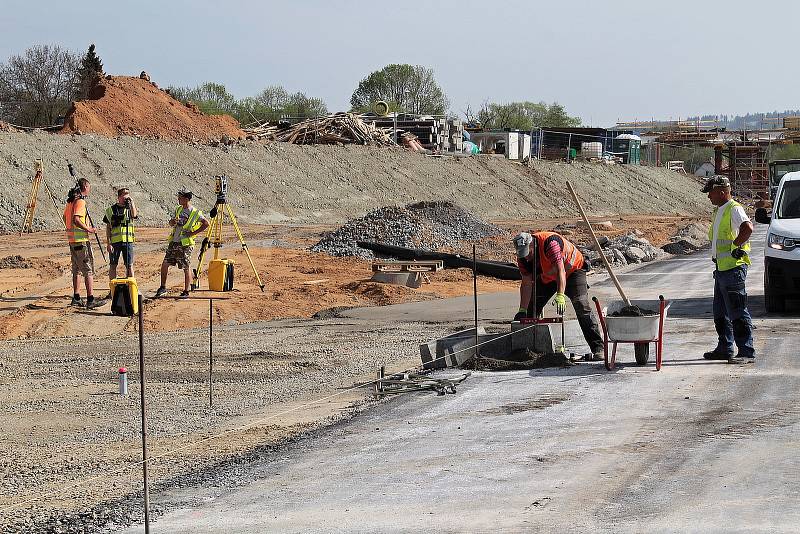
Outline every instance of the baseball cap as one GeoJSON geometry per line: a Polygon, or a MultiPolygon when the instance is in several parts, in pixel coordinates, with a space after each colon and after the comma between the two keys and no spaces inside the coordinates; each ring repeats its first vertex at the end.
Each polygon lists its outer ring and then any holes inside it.
{"type": "Polygon", "coordinates": [[[177,193],[177,195],[188,199],[191,200],[193,195],[192,192],[184,188],[181,188],[177,193]]]}
{"type": "Polygon", "coordinates": [[[530,253],[530,246],[533,240],[532,234],[527,233],[523,232],[515,236],[512,241],[516,249],[517,255],[519,258],[523,258],[527,257],[530,253]]]}
{"type": "Polygon", "coordinates": [[[730,187],[730,180],[726,176],[718,175],[714,175],[707,180],[701,192],[706,193],[710,192],[714,188],[719,188],[730,187]]]}

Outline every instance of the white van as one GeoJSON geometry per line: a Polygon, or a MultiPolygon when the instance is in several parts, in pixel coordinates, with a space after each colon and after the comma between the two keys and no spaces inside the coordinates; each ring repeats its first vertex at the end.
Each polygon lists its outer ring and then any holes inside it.
{"type": "Polygon", "coordinates": [[[764,269],[764,283],[765,305],[767,312],[784,312],[786,297],[800,298],[800,171],[787,172],[781,180],[774,198],[772,216],[768,215],[765,208],[757,209],[755,215],[756,222],[769,225],[765,250],[764,269]]]}

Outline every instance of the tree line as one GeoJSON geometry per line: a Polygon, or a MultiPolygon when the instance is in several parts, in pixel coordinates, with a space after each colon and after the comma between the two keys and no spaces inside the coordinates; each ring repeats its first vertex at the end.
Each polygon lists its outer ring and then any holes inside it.
{"type": "MultiPolygon", "coordinates": [[[[103,66],[93,43],[83,56],[54,45],[34,46],[0,64],[0,120],[21,126],[37,127],[54,125],[67,111],[72,101],[91,97],[90,92],[98,76],[103,76],[103,66]]],[[[230,114],[243,125],[286,119],[293,120],[327,115],[329,111],[323,99],[300,92],[291,92],[280,85],[268,86],[256,95],[238,99],[221,83],[209,81],[194,87],[169,86],[167,90],[173,97],[185,103],[192,102],[205,114],[230,114]]],[[[369,74],[359,82],[350,99],[351,111],[362,113],[372,111],[377,101],[386,101],[389,111],[419,115],[453,116],[448,98],[436,79],[432,69],[421,65],[391,64],[369,74]]],[[[490,129],[513,129],[530,130],[540,127],[561,127],[578,126],[582,123],[578,117],[569,116],[561,104],[529,101],[502,103],[486,101],[475,113],[469,106],[461,113],[466,121],[490,129]]]]}

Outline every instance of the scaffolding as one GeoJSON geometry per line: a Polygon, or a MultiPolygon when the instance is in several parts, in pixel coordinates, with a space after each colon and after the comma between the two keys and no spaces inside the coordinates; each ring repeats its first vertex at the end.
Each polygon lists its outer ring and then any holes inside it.
{"type": "Polygon", "coordinates": [[[742,198],[758,198],[760,193],[769,194],[768,146],[764,143],[745,142],[741,143],[730,143],[715,146],[715,174],[722,174],[728,177],[730,181],[733,195],[742,198]],[[727,159],[727,167],[722,165],[722,158],[727,159]]]}

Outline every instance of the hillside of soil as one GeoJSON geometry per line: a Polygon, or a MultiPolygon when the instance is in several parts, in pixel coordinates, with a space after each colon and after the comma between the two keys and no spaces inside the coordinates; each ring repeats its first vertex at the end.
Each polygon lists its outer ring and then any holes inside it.
{"type": "Polygon", "coordinates": [[[484,221],[575,217],[579,216],[564,186],[567,179],[573,184],[590,215],[600,217],[642,214],[710,214],[710,205],[694,178],[652,167],[537,161],[530,167],[498,157],[429,157],[399,149],[352,146],[300,146],[284,143],[265,144],[246,142],[216,147],[160,140],[125,137],[114,139],[98,135],[64,135],[0,132],[0,232],[18,231],[29,196],[34,159],[43,158],[45,181],[58,197],[58,213],[41,188],[34,228],[60,229],[64,198],[74,182],[66,170],[66,160],[71,161],[80,175],[89,178],[93,185],[88,208],[97,217],[115,198],[115,187],[129,186],[140,210],[140,225],[164,226],[176,201],[175,192],[183,186],[195,192],[195,204],[207,212],[215,202],[214,175],[225,174],[229,177],[229,200],[238,218],[245,223],[339,224],[385,206],[399,206],[422,201],[450,201],[466,209],[484,221]]]}
{"type": "Polygon", "coordinates": [[[111,137],[125,135],[178,140],[204,142],[220,140],[224,135],[234,139],[244,138],[245,134],[241,130],[237,121],[228,115],[205,115],[192,104],[185,105],[149,81],[137,77],[109,76],[102,79],[93,87],[87,100],[74,102],[65,119],[65,124],[59,133],[95,133],[111,137]]]}

